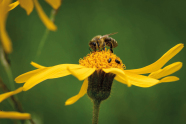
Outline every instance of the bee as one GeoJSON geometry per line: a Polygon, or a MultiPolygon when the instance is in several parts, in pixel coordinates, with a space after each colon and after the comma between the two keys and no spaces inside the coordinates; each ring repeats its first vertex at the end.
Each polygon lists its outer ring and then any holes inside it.
{"type": "Polygon", "coordinates": [[[96,51],[98,49],[100,52],[102,47],[103,50],[105,50],[105,46],[111,47],[110,48],[110,50],[113,54],[113,48],[117,47],[118,45],[117,41],[114,39],[108,36],[113,35],[115,34],[119,32],[117,32],[115,33],[107,34],[102,36],[100,35],[94,37],[89,43],[89,48],[90,48],[94,51],[96,51]]]}

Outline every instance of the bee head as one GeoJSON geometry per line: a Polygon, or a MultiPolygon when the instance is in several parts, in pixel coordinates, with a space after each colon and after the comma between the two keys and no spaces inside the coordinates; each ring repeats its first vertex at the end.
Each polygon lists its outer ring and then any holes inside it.
{"type": "Polygon", "coordinates": [[[96,42],[93,40],[92,39],[89,43],[89,47],[94,51],[96,51],[96,42]]]}
{"type": "Polygon", "coordinates": [[[92,45],[92,47],[96,47],[96,42],[92,41],[90,41],[89,44],[90,48],[92,45]]]}

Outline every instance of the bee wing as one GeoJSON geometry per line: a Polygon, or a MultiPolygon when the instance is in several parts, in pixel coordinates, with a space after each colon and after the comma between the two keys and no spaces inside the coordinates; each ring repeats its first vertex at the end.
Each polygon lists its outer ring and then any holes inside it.
{"type": "Polygon", "coordinates": [[[108,34],[102,36],[102,38],[105,37],[107,37],[111,35],[117,34],[119,32],[117,32],[108,34]]]}

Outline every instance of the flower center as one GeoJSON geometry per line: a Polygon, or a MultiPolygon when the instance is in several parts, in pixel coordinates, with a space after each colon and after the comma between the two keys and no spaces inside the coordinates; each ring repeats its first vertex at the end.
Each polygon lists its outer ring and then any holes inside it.
{"type": "Polygon", "coordinates": [[[122,62],[122,60],[114,54],[110,52],[110,50],[105,49],[105,50],[93,52],[89,54],[85,57],[82,60],[80,57],[79,63],[80,65],[90,68],[95,68],[99,70],[99,69],[114,68],[125,69],[126,67],[122,62]]]}

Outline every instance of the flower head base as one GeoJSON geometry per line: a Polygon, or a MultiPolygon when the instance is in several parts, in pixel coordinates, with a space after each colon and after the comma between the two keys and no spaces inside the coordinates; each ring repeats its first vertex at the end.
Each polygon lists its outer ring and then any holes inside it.
{"type": "Polygon", "coordinates": [[[105,50],[93,52],[89,54],[85,57],[84,58],[79,60],[79,64],[88,68],[96,68],[96,70],[103,69],[111,68],[115,68],[122,69],[122,70],[126,69],[126,66],[123,64],[121,59],[114,54],[110,52],[110,50],[105,49],[105,50]],[[115,62],[117,61],[121,62],[119,63],[115,62]]]}
{"type": "Polygon", "coordinates": [[[91,99],[101,101],[107,99],[110,95],[112,85],[114,78],[117,75],[110,73],[105,73],[104,71],[100,70],[99,71],[95,71],[88,79],[88,83],[87,94],[91,99]]]}

